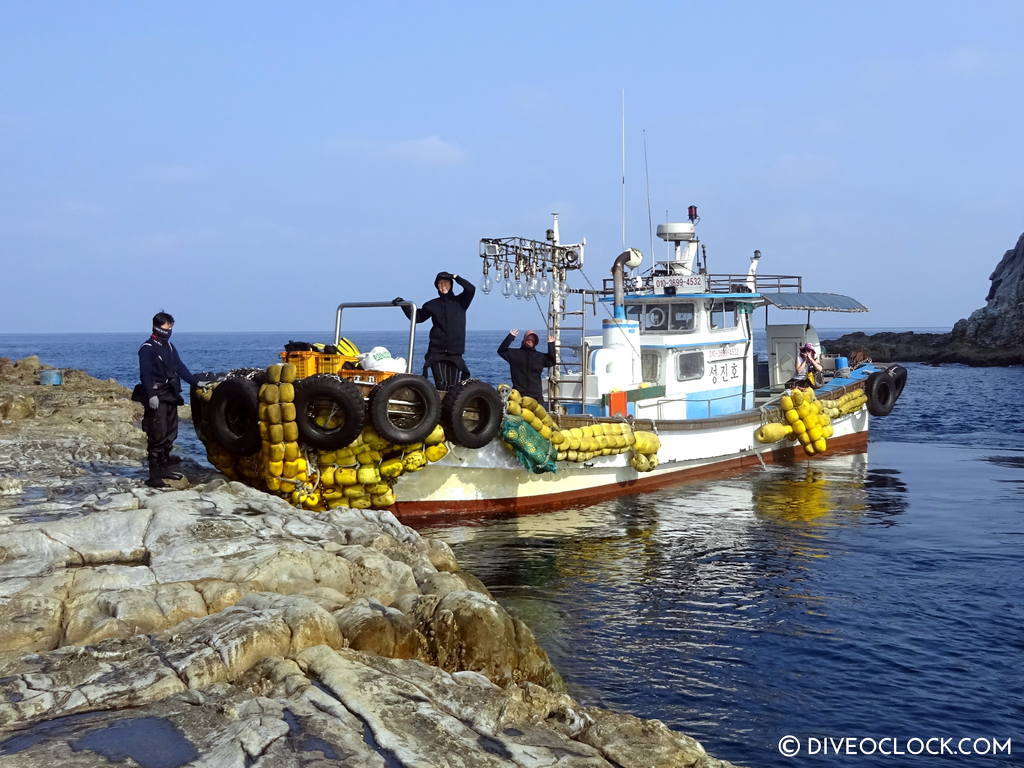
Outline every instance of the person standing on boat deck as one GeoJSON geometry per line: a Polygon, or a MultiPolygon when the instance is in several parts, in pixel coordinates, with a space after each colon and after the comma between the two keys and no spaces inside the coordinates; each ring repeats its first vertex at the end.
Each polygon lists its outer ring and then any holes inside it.
{"type": "MultiPolygon", "coordinates": [[[[420,323],[432,319],[428,348],[425,357],[423,375],[430,369],[437,389],[444,391],[471,376],[463,357],[465,346],[466,314],[475,294],[475,286],[465,278],[442,270],[436,275],[434,284],[439,297],[427,301],[416,312],[415,322],[420,323]],[[458,295],[453,293],[453,281],[463,289],[458,295]]],[[[411,318],[409,307],[402,307],[407,317],[411,318]]],[[[397,296],[392,302],[397,304],[405,300],[397,296]]]]}
{"type": "Polygon", "coordinates": [[[822,384],[822,365],[817,359],[817,354],[812,344],[806,343],[800,347],[796,369],[796,378],[805,380],[811,387],[816,388],[822,384]]]}
{"type": "Polygon", "coordinates": [[[169,468],[180,461],[180,457],[170,455],[178,432],[178,406],[185,404],[181,394],[181,380],[200,386],[206,383],[197,380],[184,364],[170,340],[175,319],[169,313],[159,312],[153,317],[151,335],[138,350],[141,383],[134,388],[132,399],[144,405],[143,428],[147,435],[147,455],[149,470],[147,485],[158,488],[165,487],[164,479],[181,479],[182,475],[169,468]]]}
{"type": "Polygon", "coordinates": [[[512,341],[519,334],[519,329],[511,329],[496,351],[509,365],[513,386],[523,395],[532,397],[540,403],[543,407],[547,407],[542,388],[541,377],[543,369],[554,366],[556,362],[552,347],[555,338],[549,334],[547,338],[548,348],[546,353],[542,353],[536,349],[540,339],[537,333],[531,330],[525,332],[520,348],[516,349],[510,348],[512,341]]]}

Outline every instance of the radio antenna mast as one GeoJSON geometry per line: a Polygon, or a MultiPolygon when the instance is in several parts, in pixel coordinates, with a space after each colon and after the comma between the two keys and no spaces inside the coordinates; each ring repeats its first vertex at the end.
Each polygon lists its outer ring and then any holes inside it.
{"type": "Polygon", "coordinates": [[[642,131],[643,139],[644,156],[645,172],[645,178],[647,201],[649,224],[650,254],[653,259],[654,254],[654,230],[653,226],[651,202],[650,191],[648,158],[646,134],[646,129],[642,131]]]}
{"type": "Polygon", "coordinates": [[[624,87],[621,92],[621,167],[622,171],[621,182],[621,215],[622,237],[622,246],[624,250],[626,246],[626,186],[625,182],[626,172],[625,127],[625,118],[624,87]]]}

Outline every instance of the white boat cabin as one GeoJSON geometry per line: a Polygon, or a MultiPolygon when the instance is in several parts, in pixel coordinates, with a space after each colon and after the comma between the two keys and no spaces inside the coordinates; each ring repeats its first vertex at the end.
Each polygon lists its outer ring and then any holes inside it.
{"type": "MultiPolygon", "coordinates": [[[[549,394],[557,412],[598,417],[632,417],[661,420],[689,420],[725,416],[752,409],[779,392],[794,374],[799,347],[808,342],[821,350],[817,334],[810,322],[810,310],[867,311],[859,302],[839,295],[803,293],[799,276],[756,276],[761,252],[755,251],[745,274],[710,274],[699,264],[696,208],[690,207],[690,222],[659,225],[658,236],[675,245],[675,259],[657,262],[645,274],[627,277],[623,268],[639,266],[641,255],[632,249],[619,256],[603,291],[570,291],[582,295],[585,309],[589,292],[592,306],[611,309],[602,323],[602,333],[559,345],[560,349],[576,349],[577,365],[561,363],[550,377],[549,394]],[[796,325],[766,325],[768,364],[757,365],[751,321],[756,308],[770,305],[784,309],[808,309],[808,322],[796,325]]],[[[553,297],[552,325],[561,333],[565,316],[585,313],[565,311],[565,299],[553,297]]],[[[825,367],[835,367],[833,359],[824,359],[825,367]]]]}

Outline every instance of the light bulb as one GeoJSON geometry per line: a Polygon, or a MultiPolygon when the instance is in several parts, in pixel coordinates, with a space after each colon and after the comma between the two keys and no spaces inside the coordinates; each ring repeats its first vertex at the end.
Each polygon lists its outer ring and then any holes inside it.
{"type": "Polygon", "coordinates": [[[539,281],[535,273],[530,279],[528,283],[528,289],[531,294],[537,292],[539,285],[539,281]]]}
{"type": "Polygon", "coordinates": [[[525,286],[521,280],[516,280],[514,288],[514,294],[515,298],[520,299],[524,298],[525,292],[525,286]]]}
{"type": "Polygon", "coordinates": [[[513,294],[513,287],[511,279],[506,278],[502,285],[502,295],[506,298],[510,298],[513,294]]]}
{"type": "Polygon", "coordinates": [[[493,281],[489,275],[484,275],[481,286],[482,290],[485,294],[490,294],[492,290],[493,286],[493,281]]]}
{"type": "Polygon", "coordinates": [[[569,289],[568,283],[564,280],[561,280],[558,287],[560,292],[564,295],[568,293],[569,289]]]}
{"type": "Polygon", "coordinates": [[[550,282],[546,274],[539,282],[538,286],[537,291],[540,295],[544,296],[548,294],[550,290],[551,286],[550,282]]]}

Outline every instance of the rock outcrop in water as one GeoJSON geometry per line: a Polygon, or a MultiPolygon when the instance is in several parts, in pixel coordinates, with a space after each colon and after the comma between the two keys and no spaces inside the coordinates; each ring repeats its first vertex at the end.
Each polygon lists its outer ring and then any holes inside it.
{"type": "Polygon", "coordinates": [[[478,580],[460,569],[449,547],[403,526],[387,511],[338,510],[311,517],[279,499],[187,466],[195,485],[187,490],[156,491],[139,483],[144,440],[132,421],[138,414],[123,388],[69,371],[65,388],[35,387],[28,372],[39,361],[0,362],[0,403],[33,401],[0,427],[0,565],[0,765],[27,768],[62,766],[393,766],[724,766],[693,740],[661,724],[582,705],[564,693],[563,684],[528,627],[497,604],[478,580]]]}
{"type": "Polygon", "coordinates": [[[959,320],[950,332],[941,334],[881,333],[868,336],[862,333],[849,334],[823,343],[829,352],[850,357],[862,349],[877,362],[912,361],[935,363],[960,363],[977,366],[998,366],[1024,364],[1024,235],[1020,236],[1014,249],[1007,251],[990,276],[991,283],[985,306],[973,312],[969,318],[959,320]]]}

